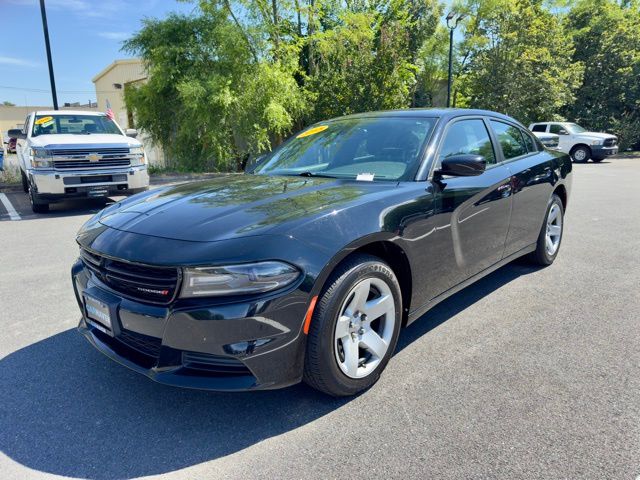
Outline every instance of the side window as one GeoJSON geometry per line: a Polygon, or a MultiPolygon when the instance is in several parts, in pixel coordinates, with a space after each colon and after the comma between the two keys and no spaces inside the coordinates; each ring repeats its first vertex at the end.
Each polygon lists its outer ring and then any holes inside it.
{"type": "Polygon", "coordinates": [[[479,119],[471,119],[456,122],[450,126],[443,141],[439,156],[439,161],[451,156],[459,154],[473,154],[482,155],[488,164],[496,164],[496,159],[490,137],[483,120],[479,119]]]}
{"type": "Polygon", "coordinates": [[[562,125],[557,124],[554,124],[550,125],[550,133],[552,133],[562,135],[566,135],[567,133],[565,129],[562,125]]]}
{"type": "Polygon", "coordinates": [[[537,132],[546,132],[546,128],[547,126],[548,125],[544,124],[533,125],[532,131],[537,132]]]}
{"type": "Polygon", "coordinates": [[[529,153],[537,152],[538,150],[537,146],[532,137],[528,132],[524,131],[521,130],[521,134],[524,139],[527,149],[529,153]]]}
{"type": "Polygon", "coordinates": [[[495,132],[502,149],[506,161],[507,160],[523,155],[527,154],[527,147],[521,134],[520,129],[511,125],[495,120],[491,120],[492,127],[495,132]]]}

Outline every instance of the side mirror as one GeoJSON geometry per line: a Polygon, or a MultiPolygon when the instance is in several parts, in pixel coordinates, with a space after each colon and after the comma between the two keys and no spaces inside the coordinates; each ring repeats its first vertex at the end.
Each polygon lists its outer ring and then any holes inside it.
{"type": "Polygon", "coordinates": [[[258,166],[267,158],[267,154],[263,154],[258,156],[249,158],[249,159],[246,164],[244,170],[245,173],[249,174],[253,173],[258,166]]]}
{"type": "Polygon", "coordinates": [[[126,136],[134,138],[136,138],[138,134],[137,130],[129,128],[130,129],[126,129],[125,132],[126,136]]]}
{"type": "Polygon", "coordinates": [[[9,129],[6,135],[10,138],[23,139],[27,139],[27,134],[23,133],[21,129],[9,129]]]}
{"type": "Polygon", "coordinates": [[[442,160],[440,169],[436,171],[439,175],[462,176],[477,176],[483,173],[486,168],[486,160],[482,155],[468,154],[458,154],[446,158],[442,160]]]}

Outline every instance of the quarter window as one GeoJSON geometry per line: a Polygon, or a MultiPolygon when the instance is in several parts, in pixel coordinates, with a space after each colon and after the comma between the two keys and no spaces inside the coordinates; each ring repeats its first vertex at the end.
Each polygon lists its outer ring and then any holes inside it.
{"type": "Polygon", "coordinates": [[[497,136],[506,161],[507,160],[527,154],[527,147],[522,136],[519,128],[499,121],[491,120],[491,124],[497,136]]]}
{"type": "Polygon", "coordinates": [[[495,164],[496,160],[490,137],[484,122],[480,119],[471,119],[456,122],[448,129],[440,151],[439,161],[451,156],[461,154],[469,154],[482,155],[485,159],[487,164],[495,164]]]}

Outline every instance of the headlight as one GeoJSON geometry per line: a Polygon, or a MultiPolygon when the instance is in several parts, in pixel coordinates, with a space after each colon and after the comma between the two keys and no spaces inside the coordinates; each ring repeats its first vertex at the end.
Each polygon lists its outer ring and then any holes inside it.
{"type": "Polygon", "coordinates": [[[141,145],[140,147],[131,147],[130,150],[131,161],[131,165],[142,165],[146,164],[146,157],[144,149],[141,145]]]}
{"type": "Polygon", "coordinates": [[[29,150],[30,156],[30,161],[32,168],[52,168],[52,159],[47,150],[36,148],[32,148],[29,150]]]}
{"type": "Polygon", "coordinates": [[[275,261],[262,262],[219,267],[202,267],[185,269],[181,297],[194,297],[217,296],[266,292],[278,289],[290,284],[296,280],[300,274],[299,270],[286,263],[275,261]]]}
{"type": "Polygon", "coordinates": [[[592,142],[591,140],[591,145],[598,145],[602,144],[602,140],[593,140],[592,142]]]}

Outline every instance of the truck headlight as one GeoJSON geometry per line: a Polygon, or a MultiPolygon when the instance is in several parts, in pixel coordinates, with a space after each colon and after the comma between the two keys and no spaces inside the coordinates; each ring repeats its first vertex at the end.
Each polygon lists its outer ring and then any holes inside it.
{"type": "Polygon", "coordinates": [[[242,264],[230,266],[186,268],[184,272],[183,285],[180,297],[196,297],[217,296],[259,293],[275,290],[291,284],[300,276],[300,270],[286,263],[277,261],[267,261],[254,263],[242,264]]]}
{"type": "Polygon", "coordinates": [[[591,145],[600,145],[602,144],[602,140],[593,140],[592,142],[591,140],[591,145]]]}
{"type": "Polygon", "coordinates": [[[131,147],[130,149],[131,165],[136,166],[142,165],[146,164],[146,155],[143,147],[141,146],[139,147],[131,147]]]}
{"type": "Polygon", "coordinates": [[[32,168],[39,169],[48,169],[52,168],[53,164],[52,158],[47,150],[39,148],[33,148],[29,149],[30,161],[32,168]]]}

